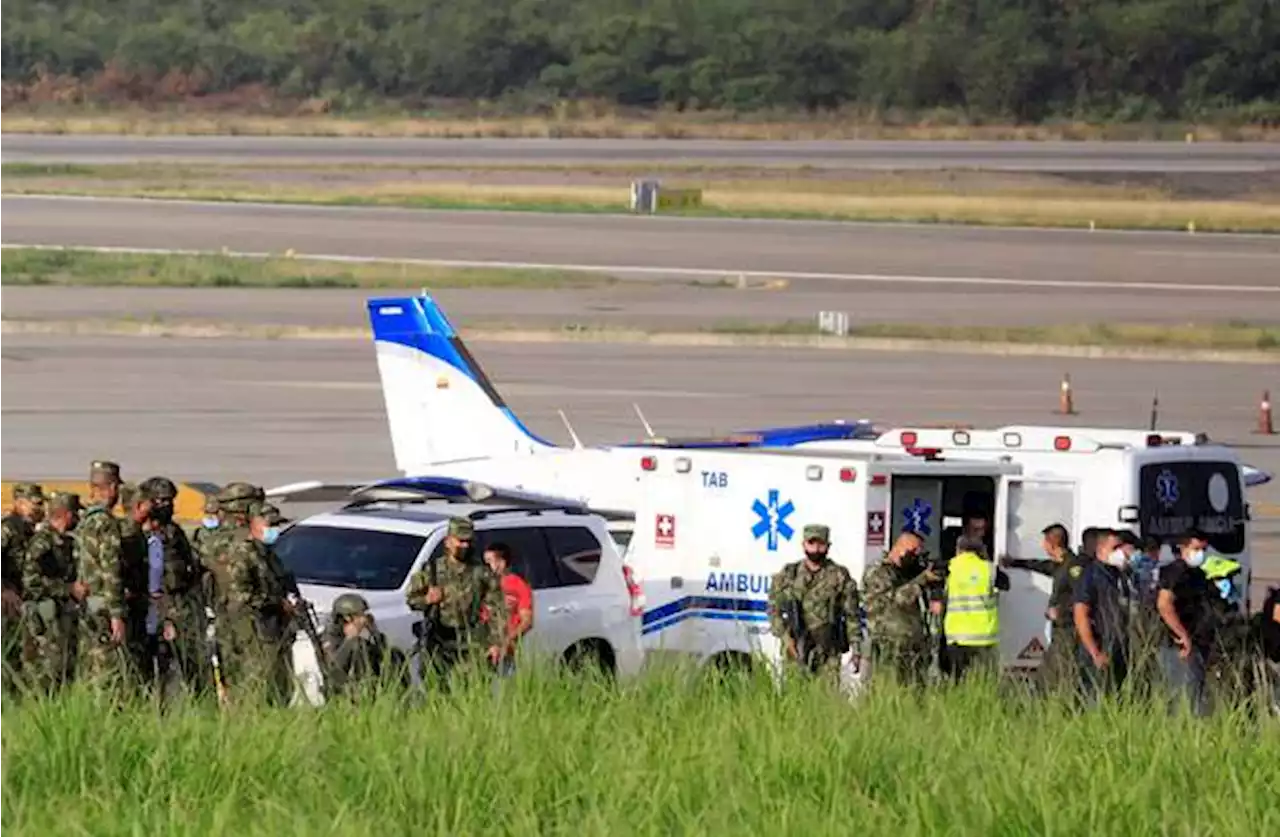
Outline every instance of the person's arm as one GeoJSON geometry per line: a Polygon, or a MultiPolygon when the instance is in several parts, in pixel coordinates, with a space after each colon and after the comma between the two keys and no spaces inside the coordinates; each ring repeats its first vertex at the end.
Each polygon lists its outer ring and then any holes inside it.
{"type": "Polygon", "coordinates": [[[1184,656],[1189,653],[1191,643],[1189,633],[1177,613],[1175,597],[1171,589],[1163,588],[1158,591],[1157,598],[1157,609],[1162,619],[1172,632],[1184,656]]]}
{"type": "Polygon", "coordinates": [[[516,609],[517,621],[511,627],[508,639],[508,652],[514,652],[517,643],[521,637],[532,629],[534,616],[532,589],[523,579],[519,579],[519,584],[516,596],[516,609]]]}
{"type": "Polygon", "coordinates": [[[1096,666],[1100,668],[1106,665],[1108,661],[1106,656],[1098,646],[1091,624],[1091,613],[1094,602],[1091,573],[1087,573],[1075,592],[1073,607],[1073,618],[1076,631],[1082,646],[1090,656],[1096,666]]]}
{"type": "Polygon", "coordinates": [[[1019,569],[1047,576],[1053,576],[1058,566],[1055,561],[1040,559],[1022,559],[1005,556],[1000,559],[1000,566],[1011,569],[1019,569]]]}

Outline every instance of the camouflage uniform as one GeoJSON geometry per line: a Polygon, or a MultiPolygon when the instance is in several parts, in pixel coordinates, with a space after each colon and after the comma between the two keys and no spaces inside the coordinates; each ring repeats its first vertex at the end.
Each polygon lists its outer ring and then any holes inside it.
{"type": "Polygon", "coordinates": [[[908,685],[922,685],[926,679],[932,656],[932,647],[928,631],[925,600],[927,587],[926,568],[918,565],[898,566],[889,561],[885,552],[880,563],[866,569],[862,585],[873,665],[893,665],[900,681],[908,685]]]}
{"type": "Polygon", "coordinates": [[[204,510],[205,516],[200,527],[196,528],[190,540],[193,554],[202,565],[206,563],[204,557],[209,543],[225,526],[218,516],[220,507],[217,495],[210,495],[205,499],[204,510]]]}
{"type": "MultiPolygon", "coordinates": [[[[22,665],[22,569],[28,545],[36,530],[36,525],[15,510],[4,517],[0,524],[3,535],[3,671],[3,687],[6,692],[11,691],[16,676],[22,665]]],[[[29,483],[17,483],[12,491],[15,503],[25,500],[35,505],[42,505],[44,501],[43,489],[40,485],[29,483]]]]}
{"type": "Polygon", "coordinates": [[[150,601],[148,586],[148,534],[144,527],[148,521],[139,522],[133,517],[134,503],[138,498],[138,487],[126,482],[121,486],[120,493],[124,514],[119,523],[120,533],[121,575],[126,614],[126,644],[133,676],[142,681],[148,679],[151,668],[145,626],[145,621],[150,601]]]}
{"type": "MultiPolygon", "coordinates": [[[[282,584],[276,569],[277,565],[267,546],[253,537],[249,526],[237,526],[217,538],[212,549],[215,597],[224,675],[234,688],[249,689],[264,688],[272,703],[281,700],[283,649],[290,648],[282,584]]],[[[257,492],[246,491],[242,484],[232,484],[218,498],[225,511],[238,518],[278,514],[274,508],[246,498],[257,492]]]]}
{"type": "MultiPolygon", "coordinates": [[[[839,679],[842,655],[850,649],[850,634],[858,633],[860,621],[860,604],[857,584],[845,567],[824,557],[810,570],[807,559],[786,564],[773,578],[769,596],[768,612],[771,630],[785,645],[791,636],[789,617],[791,607],[798,603],[803,639],[799,649],[805,659],[788,658],[799,670],[839,679]],[[843,637],[838,636],[837,626],[843,620],[843,637]]],[[[806,542],[820,540],[825,544],[830,539],[828,526],[810,524],[804,527],[803,536],[806,542]]]]}
{"type": "MultiPolygon", "coordinates": [[[[419,646],[420,662],[429,664],[442,680],[458,664],[471,659],[493,646],[503,647],[508,613],[498,577],[484,564],[467,562],[466,556],[454,554],[447,550],[446,556],[438,561],[436,584],[444,596],[438,604],[437,628],[432,635],[422,637],[419,646]],[[488,617],[482,619],[482,610],[487,608],[488,617]]],[[[430,570],[425,568],[412,575],[406,598],[407,605],[413,610],[426,613],[433,607],[426,600],[431,585],[430,570]]],[[[475,532],[471,520],[452,517],[447,528],[449,537],[470,539],[475,532]]]]}
{"type": "Polygon", "coordinates": [[[356,698],[370,686],[376,686],[379,678],[388,673],[388,664],[394,662],[385,635],[377,628],[364,597],[349,593],[339,596],[334,602],[332,616],[323,633],[322,640],[328,664],[326,672],[326,689],[329,700],[337,697],[356,698]],[[347,636],[344,628],[353,618],[364,616],[369,623],[358,636],[347,636]]]}
{"type": "MultiPolygon", "coordinates": [[[[127,649],[115,643],[111,635],[111,621],[117,619],[124,621],[127,615],[123,577],[124,561],[120,522],[104,504],[96,504],[85,510],[77,529],[77,579],[88,587],[87,593],[79,608],[76,672],[77,679],[112,687],[123,687],[131,667],[127,658],[127,649]]],[[[95,477],[119,480],[119,466],[113,462],[95,461],[92,467],[91,482],[95,477]]]]}
{"type": "Polygon", "coordinates": [[[201,644],[203,621],[201,595],[203,570],[196,560],[185,532],[171,520],[172,503],[177,493],[177,486],[165,477],[152,477],[140,485],[141,492],[152,504],[152,519],[148,534],[148,554],[155,550],[159,557],[158,578],[149,578],[148,594],[155,611],[144,612],[144,626],[148,639],[148,672],[153,670],[151,660],[155,659],[154,670],[159,674],[162,693],[171,696],[183,682],[196,691],[208,680],[203,679],[201,644]],[[175,634],[172,641],[164,640],[164,626],[171,625],[175,634]]]}
{"type": "Polygon", "coordinates": [[[72,513],[72,522],[66,531],[60,531],[52,525],[44,525],[33,534],[23,555],[19,570],[23,596],[22,641],[23,663],[20,683],[46,693],[64,684],[71,674],[72,655],[75,649],[75,624],[69,588],[76,576],[76,543],[70,531],[81,506],[78,495],[54,491],[47,500],[50,514],[72,513]]]}

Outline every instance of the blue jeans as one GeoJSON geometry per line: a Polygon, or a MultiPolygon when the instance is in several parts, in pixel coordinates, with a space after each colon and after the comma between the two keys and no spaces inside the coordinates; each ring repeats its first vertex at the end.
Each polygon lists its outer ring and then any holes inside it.
{"type": "Polygon", "coordinates": [[[1185,698],[1195,716],[1203,716],[1209,714],[1205,692],[1205,674],[1204,659],[1199,649],[1193,649],[1188,659],[1182,659],[1178,648],[1170,646],[1161,646],[1159,653],[1160,663],[1169,693],[1171,710],[1185,698]]]}

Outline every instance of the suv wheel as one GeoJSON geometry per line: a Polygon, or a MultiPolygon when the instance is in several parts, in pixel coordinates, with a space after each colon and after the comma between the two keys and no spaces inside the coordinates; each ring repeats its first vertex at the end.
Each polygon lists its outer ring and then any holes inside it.
{"type": "Polygon", "coordinates": [[[581,641],[572,646],[565,652],[564,663],[568,669],[576,674],[589,672],[598,672],[611,681],[616,673],[614,655],[610,646],[601,639],[581,641]]]}

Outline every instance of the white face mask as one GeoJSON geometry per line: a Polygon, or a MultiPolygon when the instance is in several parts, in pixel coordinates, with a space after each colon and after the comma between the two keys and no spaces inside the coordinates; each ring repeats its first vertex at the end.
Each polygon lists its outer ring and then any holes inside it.
{"type": "Polygon", "coordinates": [[[1107,557],[1107,563],[1115,567],[1124,568],[1129,562],[1128,556],[1123,549],[1117,548],[1110,553],[1107,557]]]}
{"type": "Polygon", "coordinates": [[[1198,568],[1205,562],[1206,556],[1205,550],[1201,549],[1198,549],[1188,553],[1186,560],[1189,565],[1194,568],[1198,568]]]}

